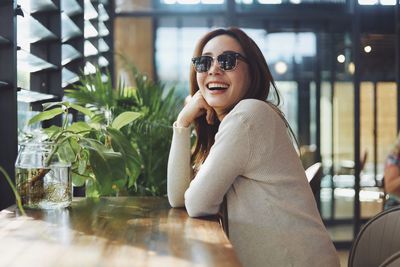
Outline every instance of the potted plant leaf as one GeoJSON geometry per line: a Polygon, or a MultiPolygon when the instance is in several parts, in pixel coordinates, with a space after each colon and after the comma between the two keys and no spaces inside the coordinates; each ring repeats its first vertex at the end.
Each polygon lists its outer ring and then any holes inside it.
{"type": "Polygon", "coordinates": [[[126,86],[120,81],[115,89],[108,78],[108,82],[104,83],[101,76],[102,72],[98,69],[94,75],[81,76],[80,83],[76,85],[74,89],[66,90],[66,95],[83,106],[90,106],[91,111],[111,110],[116,115],[126,112],[137,112],[142,115],[131,124],[121,130],[136,147],[142,161],[142,167],[141,172],[136,182],[137,187],[129,187],[129,195],[151,195],[162,196],[166,195],[166,173],[168,156],[172,134],[172,125],[178,114],[184,100],[174,92],[174,88],[166,88],[163,84],[154,82],[145,75],[139,72],[136,67],[126,61],[126,66],[133,82],[134,86],[130,87],[126,86]]]}
{"type": "Polygon", "coordinates": [[[53,200],[48,198],[52,195],[49,188],[44,185],[49,179],[47,175],[56,165],[51,163],[56,157],[58,162],[70,162],[70,170],[65,173],[71,174],[73,183],[77,186],[86,185],[86,196],[91,197],[119,195],[123,191],[130,187],[134,186],[141,169],[141,163],[139,155],[131,143],[121,131],[122,128],[139,118],[141,114],[137,112],[123,112],[113,119],[104,119],[104,114],[97,114],[82,106],[68,102],[58,102],[45,104],[42,112],[33,117],[29,122],[31,124],[55,118],[57,116],[63,115],[63,121],[61,126],[52,126],[43,130],[46,134],[46,143],[52,144],[47,153],[43,153],[46,163],[43,169],[38,168],[27,175],[17,168],[16,184],[24,205],[31,204],[33,198],[27,194],[38,192],[34,200],[40,202],[53,200]],[[69,124],[68,115],[71,108],[86,115],[87,121],[80,121],[69,124]]]}

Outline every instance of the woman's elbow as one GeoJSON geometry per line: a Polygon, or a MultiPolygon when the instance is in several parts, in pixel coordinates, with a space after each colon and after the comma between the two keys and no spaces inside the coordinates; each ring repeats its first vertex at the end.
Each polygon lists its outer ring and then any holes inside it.
{"type": "Polygon", "coordinates": [[[199,217],[217,214],[219,209],[218,207],[209,206],[205,201],[199,201],[193,200],[189,198],[185,198],[185,205],[187,212],[190,217],[199,217]]]}
{"type": "Polygon", "coordinates": [[[199,210],[189,206],[186,206],[186,210],[190,218],[191,217],[200,217],[206,215],[204,214],[199,210]]]}
{"type": "Polygon", "coordinates": [[[180,199],[175,197],[175,198],[170,196],[169,194],[168,196],[168,200],[171,207],[175,208],[179,208],[184,207],[185,204],[183,199],[180,199]]]}

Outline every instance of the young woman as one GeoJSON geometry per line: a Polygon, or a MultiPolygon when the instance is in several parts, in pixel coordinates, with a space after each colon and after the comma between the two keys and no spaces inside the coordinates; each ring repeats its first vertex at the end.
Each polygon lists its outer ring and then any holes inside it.
{"type": "Polygon", "coordinates": [[[174,132],[168,166],[168,198],[172,207],[185,207],[190,216],[195,217],[218,213],[226,195],[227,203],[229,237],[242,264],[249,267],[264,266],[339,266],[339,261],[334,247],[322,222],[300,161],[288,134],[288,124],[275,105],[266,100],[274,83],[266,62],[260,50],[253,40],[238,28],[212,30],[202,38],[195,49],[190,79],[192,96],[180,113],[174,125],[174,132]],[[196,140],[191,161],[190,129],[191,124],[195,126],[196,140]]]}

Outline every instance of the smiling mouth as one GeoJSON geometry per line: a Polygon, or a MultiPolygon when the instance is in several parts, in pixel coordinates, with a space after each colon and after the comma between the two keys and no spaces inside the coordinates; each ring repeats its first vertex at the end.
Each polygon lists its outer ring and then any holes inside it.
{"type": "Polygon", "coordinates": [[[220,90],[224,90],[228,89],[229,85],[220,83],[209,83],[208,85],[207,83],[207,88],[212,91],[220,90]]]}

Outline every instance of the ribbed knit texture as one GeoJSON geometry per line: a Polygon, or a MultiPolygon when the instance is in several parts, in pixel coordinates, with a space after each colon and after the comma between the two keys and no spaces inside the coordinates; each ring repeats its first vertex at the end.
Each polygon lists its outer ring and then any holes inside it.
{"type": "Polygon", "coordinates": [[[174,127],[174,132],[168,166],[168,196],[171,206],[176,207],[185,206],[189,215],[193,217],[216,214],[226,193],[228,207],[229,237],[242,264],[247,267],[270,266],[302,266],[306,267],[317,266],[340,266],[336,251],[322,222],[302,165],[288,135],[286,127],[281,117],[265,102],[248,98],[239,102],[235,107],[222,121],[209,155],[194,179],[190,182],[191,173],[190,162],[190,129],[174,127]]]}

